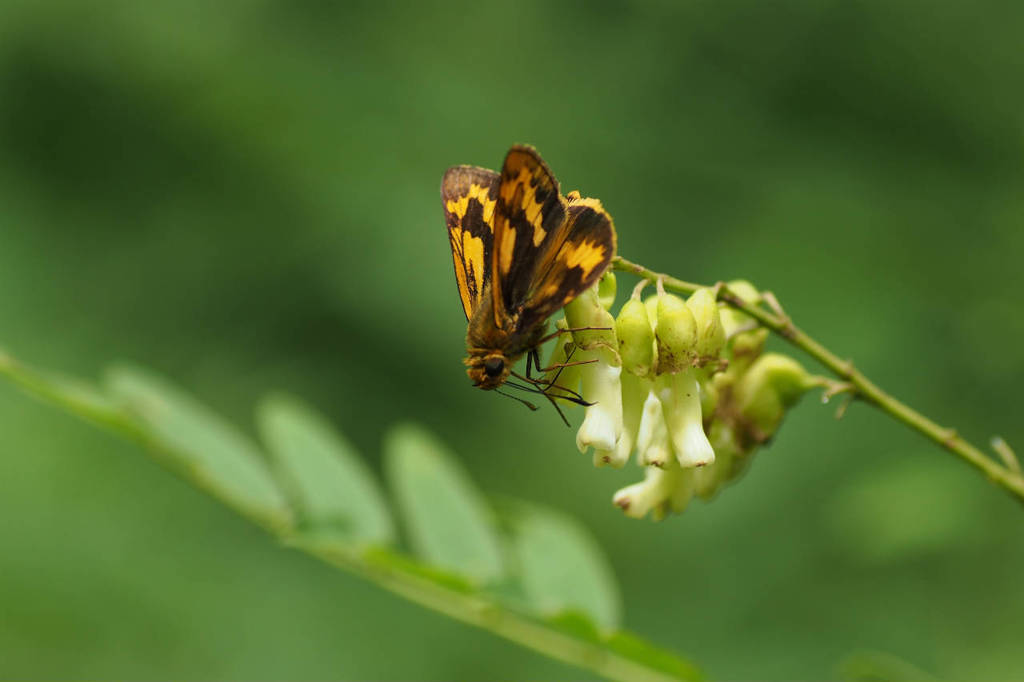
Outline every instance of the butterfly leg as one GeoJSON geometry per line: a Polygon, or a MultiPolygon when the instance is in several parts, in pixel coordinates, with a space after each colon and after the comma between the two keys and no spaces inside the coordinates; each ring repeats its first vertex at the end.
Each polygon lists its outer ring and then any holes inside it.
{"type": "Polygon", "coordinates": [[[611,327],[581,327],[575,328],[559,329],[544,337],[537,343],[540,345],[563,334],[581,331],[606,331],[611,330],[611,327]]]}
{"type": "Polygon", "coordinates": [[[557,385],[557,374],[553,381],[524,376],[516,372],[512,372],[512,376],[519,380],[529,382],[534,388],[530,389],[525,386],[505,382],[510,386],[535,393],[540,393],[550,398],[553,397],[566,400],[585,406],[591,404],[583,400],[580,394],[568,388],[557,385]],[[554,389],[564,391],[566,395],[549,393],[554,389]]]}
{"type": "MultiPolygon", "coordinates": [[[[559,386],[553,384],[548,384],[546,388],[536,390],[540,393],[545,396],[556,410],[560,418],[566,426],[572,428],[563,411],[555,398],[563,399],[578,404],[586,406],[591,404],[584,401],[580,395],[559,386]],[[571,392],[573,396],[558,395],[552,396],[548,392],[552,387],[571,392]]],[[[529,377],[522,377],[516,373],[514,373],[517,377],[535,384],[545,383],[529,377]]]]}
{"type": "MultiPolygon", "coordinates": [[[[569,427],[570,425],[561,408],[557,403],[554,397],[549,394],[550,385],[545,388],[538,388],[536,384],[545,383],[532,378],[524,377],[516,372],[512,372],[512,375],[518,379],[530,382],[533,386],[533,388],[519,384],[515,384],[511,382],[506,382],[507,386],[532,393],[538,393],[544,395],[554,407],[565,425],[569,427]]],[[[497,393],[514,399],[524,404],[532,410],[536,410],[538,408],[531,403],[523,399],[505,392],[498,390],[497,393]]],[[[576,398],[569,396],[559,396],[558,397],[579,404],[589,404],[582,401],[582,398],[576,398]]]]}
{"type": "Polygon", "coordinates": [[[535,347],[529,351],[527,356],[526,371],[526,376],[520,378],[533,384],[538,386],[545,385],[550,388],[556,384],[563,368],[578,363],[565,363],[559,364],[546,368],[540,368],[539,350],[535,347]],[[549,380],[544,377],[536,378],[532,376],[531,366],[536,368],[537,371],[545,374],[550,371],[557,368],[559,371],[553,379],[549,380]]]}
{"type": "MultiPolygon", "coordinates": [[[[538,372],[547,373],[558,368],[559,372],[555,379],[557,382],[557,376],[561,374],[561,370],[568,367],[583,365],[598,362],[597,358],[572,362],[568,361],[575,351],[575,347],[570,353],[566,362],[553,364],[547,367],[540,367],[540,361],[535,348],[531,353],[538,372]]],[[[527,370],[527,375],[530,376],[529,358],[528,357],[527,370]]]]}
{"type": "Polygon", "coordinates": [[[536,347],[527,354],[526,377],[513,372],[513,375],[536,386],[541,387],[540,392],[544,393],[549,399],[558,398],[582,405],[587,406],[591,404],[583,399],[582,395],[571,389],[557,384],[559,378],[565,367],[588,363],[593,361],[583,361],[574,363],[568,362],[553,366],[547,369],[540,368],[539,352],[536,347]],[[557,372],[551,380],[533,377],[531,371],[531,365],[535,367],[540,371],[547,372],[557,368],[557,372]],[[554,389],[562,390],[566,395],[556,393],[552,396],[548,393],[554,389]]]}

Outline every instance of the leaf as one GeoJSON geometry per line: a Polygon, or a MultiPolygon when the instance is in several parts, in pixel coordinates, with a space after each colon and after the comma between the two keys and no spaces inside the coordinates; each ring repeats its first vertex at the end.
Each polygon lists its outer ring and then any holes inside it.
{"type": "Polygon", "coordinates": [[[113,368],[107,372],[107,385],[111,394],[123,400],[145,428],[148,436],[168,455],[179,460],[198,481],[227,502],[274,525],[288,525],[290,514],[285,499],[270,474],[263,456],[255,445],[234,427],[170,382],[142,369],[122,366],[113,368]]]}
{"type": "Polygon", "coordinates": [[[367,565],[377,569],[384,569],[396,574],[403,574],[431,582],[445,589],[467,595],[478,594],[478,590],[463,577],[421,562],[415,558],[384,548],[372,548],[365,553],[362,558],[367,565]]]}
{"type": "MultiPolygon", "coordinates": [[[[142,370],[122,368],[110,372],[108,382],[116,401],[80,382],[55,378],[23,367],[0,352],[0,373],[33,395],[122,435],[152,446],[150,452],[174,468],[183,469],[191,481],[265,526],[282,544],[299,549],[420,605],[495,634],[533,650],[613,680],[661,682],[702,679],[695,666],[626,632],[600,633],[589,615],[567,610],[548,618],[538,618],[506,602],[501,602],[493,587],[513,583],[489,581],[486,592],[480,592],[481,575],[503,576],[498,540],[490,523],[490,511],[464,473],[427,432],[411,426],[397,428],[388,440],[388,470],[400,498],[412,502],[404,507],[411,510],[428,505],[422,519],[409,524],[415,542],[432,549],[421,555],[470,556],[470,561],[449,560],[447,566],[424,562],[383,547],[355,547],[333,535],[314,532],[294,533],[282,498],[262,463],[260,452],[243,435],[173,385],[142,370]],[[459,541],[454,543],[448,532],[454,532],[459,541]]],[[[297,424],[312,416],[301,412],[297,424]]]]}
{"type": "Polygon", "coordinates": [[[479,583],[495,582],[504,574],[500,544],[493,525],[491,511],[474,485],[448,452],[426,431],[414,425],[402,425],[392,429],[385,441],[385,469],[414,552],[424,560],[436,566],[459,574],[479,583]]]}
{"type": "Polygon", "coordinates": [[[296,399],[283,396],[267,398],[260,406],[257,419],[263,440],[269,449],[280,483],[304,521],[316,532],[330,531],[348,540],[369,544],[389,545],[394,539],[394,527],[382,493],[372,473],[351,445],[320,416],[296,399]]]}
{"type": "Polygon", "coordinates": [[[627,631],[618,631],[606,640],[606,645],[611,651],[651,669],[660,671],[681,680],[703,680],[704,676],[696,666],[673,653],[652,644],[627,631]]]}
{"type": "Polygon", "coordinates": [[[84,418],[91,419],[106,424],[115,424],[124,420],[126,416],[121,406],[107,396],[98,388],[82,380],[57,374],[53,372],[34,369],[17,362],[0,348],[0,375],[6,375],[23,389],[41,398],[56,404],[84,418]]]}
{"type": "Polygon", "coordinates": [[[554,510],[522,502],[508,505],[507,517],[513,533],[513,545],[527,602],[542,615],[549,616],[567,611],[578,611],[588,615],[601,629],[608,630],[618,626],[621,614],[621,598],[615,578],[606,558],[587,530],[575,520],[554,510]]]}

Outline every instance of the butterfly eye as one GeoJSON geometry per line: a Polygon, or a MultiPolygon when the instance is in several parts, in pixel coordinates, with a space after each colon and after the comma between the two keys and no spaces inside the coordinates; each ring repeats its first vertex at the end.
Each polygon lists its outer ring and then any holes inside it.
{"type": "Polygon", "coordinates": [[[505,364],[503,359],[499,358],[488,358],[484,364],[484,369],[486,374],[491,377],[499,376],[503,371],[505,364]]]}

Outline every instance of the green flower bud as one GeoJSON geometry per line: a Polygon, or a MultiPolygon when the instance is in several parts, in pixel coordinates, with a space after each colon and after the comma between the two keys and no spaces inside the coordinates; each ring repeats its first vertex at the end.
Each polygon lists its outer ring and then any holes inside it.
{"type": "MultiPolygon", "coordinates": [[[[652,330],[656,329],[657,323],[657,317],[658,295],[652,295],[643,301],[652,330]]],[[[652,339],[653,368],[657,372],[658,362],[658,356],[657,343],[656,339],[652,339]]]]}
{"type": "Polygon", "coordinates": [[[583,292],[564,307],[566,321],[571,329],[587,329],[583,331],[573,331],[573,338],[576,344],[583,349],[597,351],[602,361],[615,366],[620,365],[615,328],[615,318],[602,306],[598,297],[597,284],[583,292]]]}
{"type": "Polygon", "coordinates": [[[696,321],[691,311],[680,297],[666,293],[660,288],[657,299],[657,320],[655,327],[658,361],[657,374],[676,373],[692,367],[696,355],[697,335],[696,321]]]}
{"type": "Polygon", "coordinates": [[[761,327],[737,334],[732,340],[730,350],[730,369],[735,365],[742,367],[744,372],[754,359],[761,355],[767,338],[770,332],[767,328],[761,327]]]}
{"type": "MultiPolygon", "coordinates": [[[[737,330],[750,325],[754,321],[748,315],[729,306],[724,306],[721,312],[721,318],[726,337],[731,338],[736,334],[737,330]]],[[[745,280],[735,280],[727,283],[728,290],[745,302],[754,305],[761,303],[761,293],[751,284],[745,280]]]]}
{"type": "Polygon", "coordinates": [[[598,297],[602,307],[606,310],[610,310],[615,301],[617,289],[616,277],[613,271],[609,270],[599,279],[598,286],[598,297]]]}
{"type": "Polygon", "coordinates": [[[648,317],[645,305],[639,299],[630,299],[622,307],[616,320],[616,333],[619,344],[619,351],[623,366],[629,372],[637,376],[647,376],[652,372],[654,365],[654,348],[655,340],[654,331],[648,317]]]}
{"type": "Polygon", "coordinates": [[[762,299],[761,295],[756,287],[746,280],[732,280],[726,284],[729,290],[743,301],[750,304],[759,304],[762,299]]]}
{"type": "Polygon", "coordinates": [[[809,374],[798,362],[787,356],[775,353],[767,353],[758,358],[737,382],[734,391],[734,399],[739,412],[753,430],[749,435],[754,442],[764,442],[774,435],[787,409],[793,406],[806,391],[821,384],[821,380],[809,374]]]}
{"type": "Polygon", "coordinates": [[[652,328],[656,326],[658,317],[657,315],[658,307],[658,295],[656,294],[650,296],[643,301],[646,309],[649,321],[652,326],[652,328]]]}
{"type": "Polygon", "coordinates": [[[697,339],[695,349],[698,365],[703,366],[713,361],[717,360],[726,342],[726,336],[719,312],[719,307],[711,288],[702,288],[693,293],[685,303],[693,314],[696,326],[697,339]]]}

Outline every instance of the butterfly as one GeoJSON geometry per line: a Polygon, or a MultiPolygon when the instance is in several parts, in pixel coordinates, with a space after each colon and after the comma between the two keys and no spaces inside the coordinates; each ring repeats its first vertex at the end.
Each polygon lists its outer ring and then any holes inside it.
{"type": "MultiPolygon", "coordinates": [[[[563,197],[557,179],[533,147],[517,144],[508,151],[500,174],[487,169],[464,165],[450,167],[443,176],[441,194],[459,294],[467,320],[467,374],[476,387],[494,391],[509,381],[510,374],[534,387],[509,382],[509,386],[543,394],[553,403],[549,390],[555,383],[531,377],[531,362],[541,372],[538,351],[539,345],[559,334],[546,335],[546,319],[597,282],[610,265],[616,250],[616,236],[612,220],[597,199],[581,197],[577,191],[563,197]],[[526,377],[514,372],[512,366],[527,353],[526,377]]],[[[574,391],[554,396],[587,405],[574,391]]]]}

